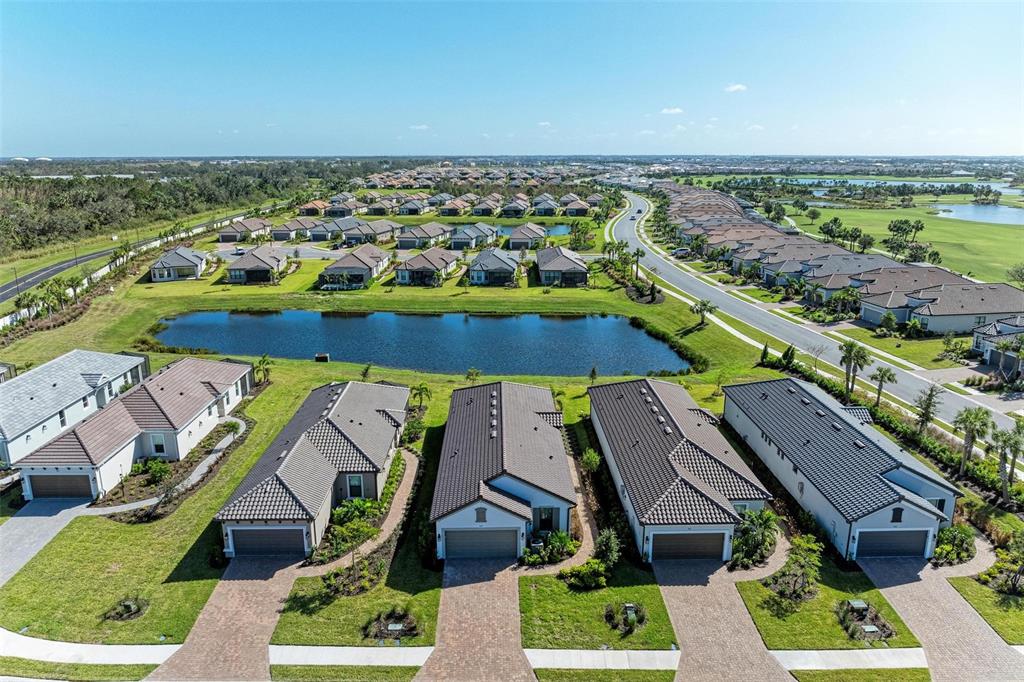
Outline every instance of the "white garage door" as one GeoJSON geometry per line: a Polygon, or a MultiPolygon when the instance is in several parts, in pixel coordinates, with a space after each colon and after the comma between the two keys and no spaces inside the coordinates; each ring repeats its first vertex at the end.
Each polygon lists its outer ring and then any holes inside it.
{"type": "Polygon", "coordinates": [[[449,559],[472,558],[506,558],[513,559],[517,557],[517,530],[448,530],[444,532],[445,544],[445,556],[449,559]]]}
{"type": "Polygon", "coordinates": [[[300,528],[272,528],[243,529],[233,528],[232,535],[235,556],[271,556],[290,555],[305,556],[304,537],[304,531],[300,528]]]}
{"type": "Polygon", "coordinates": [[[858,535],[858,545],[856,554],[858,558],[879,557],[923,556],[928,536],[928,530],[914,531],[861,531],[858,535]]]}

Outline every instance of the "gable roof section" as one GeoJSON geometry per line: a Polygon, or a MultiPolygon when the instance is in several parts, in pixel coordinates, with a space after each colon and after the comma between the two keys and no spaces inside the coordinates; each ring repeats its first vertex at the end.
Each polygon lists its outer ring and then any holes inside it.
{"type": "Polygon", "coordinates": [[[433,247],[413,256],[396,266],[396,270],[416,270],[439,271],[444,270],[459,259],[459,254],[439,247],[433,247]]]}
{"type": "Polygon", "coordinates": [[[150,268],[193,267],[197,267],[203,264],[208,254],[182,246],[180,246],[172,250],[165,251],[153,264],[150,268]]]}
{"type": "Polygon", "coordinates": [[[917,301],[928,301],[914,310],[917,314],[930,316],[1013,313],[1024,313],[1024,291],[1005,283],[972,283],[970,284],[944,284],[908,293],[908,298],[917,301]]]}
{"type": "Polygon", "coordinates": [[[571,503],[575,502],[575,490],[570,477],[561,430],[549,422],[545,415],[557,410],[549,389],[510,382],[496,382],[454,390],[452,396],[431,511],[431,520],[435,520],[482,498],[493,501],[482,493],[483,485],[503,475],[509,475],[571,503]]]}
{"type": "Polygon", "coordinates": [[[513,229],[510,234],[510,239],[524,239],[533,240],[546,238],[547,234],[545,228],[533,223],[528,222],[513,229]]]}
{"type": "Polygon", "coordinates": [[[244,255],[240,257],[228,264],[228,270],[279,270],[286,260],[286,257],[277,253],[271,248],[265,248],[259,247],[249,251],[244,255]]]}
{"type": "Polygon", "coordinates": [[[325,273],[333,269],[344,268],[366,268],[371,269],[377,266],[381,261],[389,259],[389,253],[371,244],[363,244],[325,268],[325,273]]]}
{"type": "Polygon", "coordinates": [[[538,267],[540,271],[579,272],[586,272],[588,268],[586,263],[580,255],[562,246],[538,249],[536,256],[538,267]]]}
{"type": "Polygon", "coordinates": [[[475,257],[470,266],[470,270],[497,271],[513,272],[518,268],[519,262],[518,255],[496,247],[492,247],[483,250],[475,257]]]}

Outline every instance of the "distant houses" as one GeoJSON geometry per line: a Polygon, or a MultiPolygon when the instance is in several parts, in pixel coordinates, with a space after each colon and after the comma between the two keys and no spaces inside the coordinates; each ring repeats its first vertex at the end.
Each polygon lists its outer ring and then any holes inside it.
{"type": "Polygon", "coordinates": [[[300,238],[308,238],[311,229],[323,223],[320,221],[310,218],[304,218],[300,217],[290,221],[282,225],[271,228],[271,236],[274,241],[288,241],[300,238]]]}
{"type": "Polygon", "coordinates": [[[299,207],[298,212],[299,216],[319,216],[324,214],[325,210],[332,206],[329,203],[321,200],[313,200],[299,207]]]}
{"type": "Polygon", "coordinates": [[[578,254],[562,246],[538,249],[536,256],[539,280],[545,286],[557,285],[564,286],[579,286],[587,284],[589,271],[586,261],[578,254]]]}
{"type": "Polygon", "coordinates": [[[166,251],[150,266],[150,281],[155,282],[160,282],[199,278],[207,267],[209,254],[189,248],[180,246],[174,249],[166,251]]]}
{"type": "Polygon", "coordinates": [[[383,250],[372,244],[363,244],[330,265],[321,272],[318,279],[318,287],[322,290],[343,290],[367,287],[371,281],[385,272],[392,259],[391,252],[383,250]]]}
{"type": "Polygon", "coordinates": [[[272,247],[259,247],[249,251],[235,260],[230,262],[227,267],[228,277],[228,282],[234,284],[269,283],[275,281],[277,275],[283,271],[287,265],[287,256],[272,247]]]}
{"type": "Polygon", "coordinates": [[[482,250],[474,259],[469,267],[469,282],[474,285],[503,285],[514,283],[518,274],[520,265],[518,253],[508,251],[493,247],[482,250]]]}
{"type": "Polygon", "coordinates": [[[406,285],[419,285],[436,286],[443,282],[457,267],[459,257],[458,253],[437,247],[433,247],[413,256],[395,267],[395,280],[397,284],[406,285]]]}
{"type": "Polygon", "coordinates": [[[421,225],[407,227],[396,237],[398,249],[409,249],[426,248],[437,245],[447,240],[453,231],[453,226],[435,222],[431,222],[421,225]]]}
{"type": "Polygon", "coordinates": [[[383,219],[364,221],[356,219],[342,228],[342,233],[341,237],[346,245],[352,245],[366,243],[384,243],[393,241],[402,229],[402,225],[391,220],[383,219]]]}
{"type": "Polygon", "coordinates": [[[453,250],[464,250],[481,248],[490,244],[496,240],[498,232],[496,228],[491,225],[484,223],[475,223],[477,224],[459,226],[451,236],[450,245],[453,250]]]}
{"type": "Polygon", "coordinates": [[[556,216],[559,209],[559,204],[552,199],[548,199],[534,203],[534,214],[538,216],[556,216]]]}
{"type": "Polygon", "coordinates": [[[472,209],[472,214],[475,216],[494,216],[499,209],[499,204],[492,200],[485,200],[476,204],[472,209]]]}
{"type": "Polygon", "coordinates": [[[547,236],[546,229],[539,225],[528,222],[513,229],[509,237],[508,248],[512,250],[533,249],[537,248],[543,245],[547,236]]]}
{"type": "Polygon", "coordinates": [[[233,222],[221,229],[218,233],[218,238],[220,242],[235,242],[251,240],[254,235],[269,235],[271,226],[270,221],[262,218],[247,218],[245,219],[233,222]]]}

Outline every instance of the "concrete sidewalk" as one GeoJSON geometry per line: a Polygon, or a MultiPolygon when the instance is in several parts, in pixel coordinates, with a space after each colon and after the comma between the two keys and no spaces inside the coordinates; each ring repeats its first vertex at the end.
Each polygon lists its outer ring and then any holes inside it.
{"type": "Polygon", "coordinates": [[[434,650],[433,646],[411,647],[387,646],[383,647],[313,646],[293,646],[269,645],[269,661],[271,665],[325,665],[360,666],[422,666],[434,650]]]}
{"type": "Polygon", "coordinates": [[[25,636],[0,628],[0,656],[9,656],[58,663],[127,664],[161,664],[178,650],[181,645],[113,645],[73,643],[39,639],[25,636]]]}
{"type": "Polygon", "coordinates": [[[560,649],[525,649],[525,655],[533,668],[593,669],[613,670],[677,670],[681,653],[677,650],[583,650],[560,649]]]}
{"type": "Polygon", "coordinates": [[[928,664],[923,647],[911,648],[842,650],[775,650],[770,652],[786,670],[824,670],[902,668],[927,668],[928,664]]]}

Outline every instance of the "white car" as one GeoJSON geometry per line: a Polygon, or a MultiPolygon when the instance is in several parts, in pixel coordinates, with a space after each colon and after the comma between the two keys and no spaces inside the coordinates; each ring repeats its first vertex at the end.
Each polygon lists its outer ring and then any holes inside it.
{"type": "Polygon", "coordinates": [[[243,247],[237,245],[233,251],[234,256],[235,255],[243,255],[247,252],[246,251],[243,247]]]}

